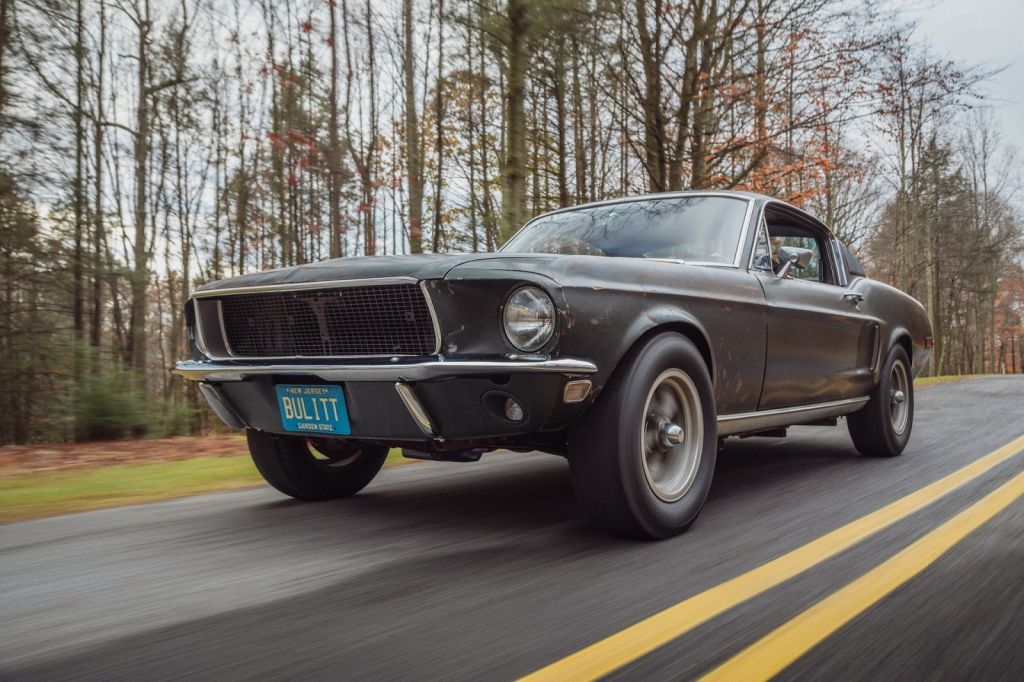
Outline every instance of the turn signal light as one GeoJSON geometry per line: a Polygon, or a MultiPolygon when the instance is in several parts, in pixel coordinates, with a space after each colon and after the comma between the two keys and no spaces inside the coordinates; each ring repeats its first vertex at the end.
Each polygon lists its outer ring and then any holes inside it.
{"type": "Polygon", "coordinates": [[[577,403],[583,401],[589,393],[592,385],[590,380],[577,380],[568,382],[565,386],[563,394],[563,399],[565,403],[577,403]]]}

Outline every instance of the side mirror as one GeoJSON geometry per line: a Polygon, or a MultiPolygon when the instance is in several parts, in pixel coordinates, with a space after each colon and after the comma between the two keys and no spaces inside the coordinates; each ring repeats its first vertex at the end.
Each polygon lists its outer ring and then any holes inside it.
{"type": "Polygon", "coordinates": [[[814,255],[813,251],[809,249],[797,247],[780,247],[779,253],[782,264],[776,276],[783,279],[787,274],[790,268],[794,267],[801,270],[807,267],[814,255]]]}

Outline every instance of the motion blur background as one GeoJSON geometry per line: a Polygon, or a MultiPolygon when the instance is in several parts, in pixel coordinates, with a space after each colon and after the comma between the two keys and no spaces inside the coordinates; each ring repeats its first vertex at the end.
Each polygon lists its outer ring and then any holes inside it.
{"type": "Polygon", "coordinates": [[[746,188],[787,199],[816,213],[858,254],[871,275],[910,292],[927,306],[936,336],[932,374],[1024,372],[1024,274],[1021,263],[1023,212],[1019,148],[1024,142],[1024,80],[1019,30],[1024,21],[1020,0],[918,3],[819,0],[0,0],[0,444],[199,433],[212,427],[193,390],[165,370],[186,352],[181,310],[193,286],[213,279],[330,257],[496,249],[531,216],[562,206],[638,193],[694,188],[746,188]]]}
{"type": "Polygon", "coordinates": [[[1020,0],[0,0],[0,679],[505,679],[540,670],[567,678],[584,651],[618,679],[691,679],[756,649],[775,659],[742,677],[1024,680],[1024,449],[1024,186],[1024,2],[1020,0]],[[550,209],[624,195],[693,188],[752,189],[799,204],[829,223],[874,276],[910,292],[928,308],[936,343],[926,376],[915,381],[913,438],[903,457],[859,457],[844,427],[793,427],[786,438],[730,439],[718,454],[708,503],[695,529],[672,542],[636,543],[610,538],[587,521],[574,498],[566,460],[541,454],[492,453],[476,463],[412,464],[392,449],[382,474],[358,497],[312,505],[292,502],[263,484],[240,432],[226,432],[190,386],[166,371],[187,352],[182,310],[191,290],[214,279],[331,257],[496,249],[529,218],[550,209]],[[813,615],[814,633],[770,639],[813,615]]]}

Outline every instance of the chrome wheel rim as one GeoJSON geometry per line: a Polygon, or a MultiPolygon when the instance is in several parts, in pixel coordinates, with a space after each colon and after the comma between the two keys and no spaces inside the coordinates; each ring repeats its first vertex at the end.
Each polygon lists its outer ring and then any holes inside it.
{"type": "Polygon", "coordinates": [[[695,480],[701,459],[703,439],[703,427],[702,408],[696,387],[688,375],[678,369],[671,369],[662,373],[653,383],[645,403],[640,440],[643,469],[648,484],[657,497],[666,502],[673,502],[684,496],[695,480]]]}
{"type": "Polygon", "coordinates": [[[891,425],[897,434],[902,434],[907,425],[910,411],[909,400],[910,385],[908,373],[903,361],[896,361],[893,365],[891,372],[889,393],[891,425]]]}
{"type": "Polygon", "coordinates": [[[317,438],[307,438],[307,447],[311,455],[323,469],[333,470],[346,467],[356,461],[362,453],[362,448],[354,449],[346,444],[333,442],[327,439],[317,438]]]}

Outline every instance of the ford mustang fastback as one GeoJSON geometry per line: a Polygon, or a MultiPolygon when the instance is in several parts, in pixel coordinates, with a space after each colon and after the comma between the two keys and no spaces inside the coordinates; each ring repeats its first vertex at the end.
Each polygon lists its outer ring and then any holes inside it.
{"type": "Polygon", "coordinates": [[[931,352],[931,329],[924,308],[907,294],[869,278],[849,250],[819,220],[793,206],[755,193],[692,191],[601,202],[550,212],[529,222],[497,253],[344,258],[234,277],[196,289],[186,311],[192,358],[175,365],[174,372],[195,382],[217,415],[230,427],[245,429],[255,466],[274,488],[303,501],[352,496],[372,481],[393,446],[414,458],[472,462],[491,449],[538,450],[567,457],[577,495],[591,519],[615,535],[661,539],[689,528],[706,500],[721,440],[731,436],[782,436],[790,425],[833,425],[844,416],[854,446],[866,455],[893,456],[902,453],[912,431],[913,381],[931,352]]]}

